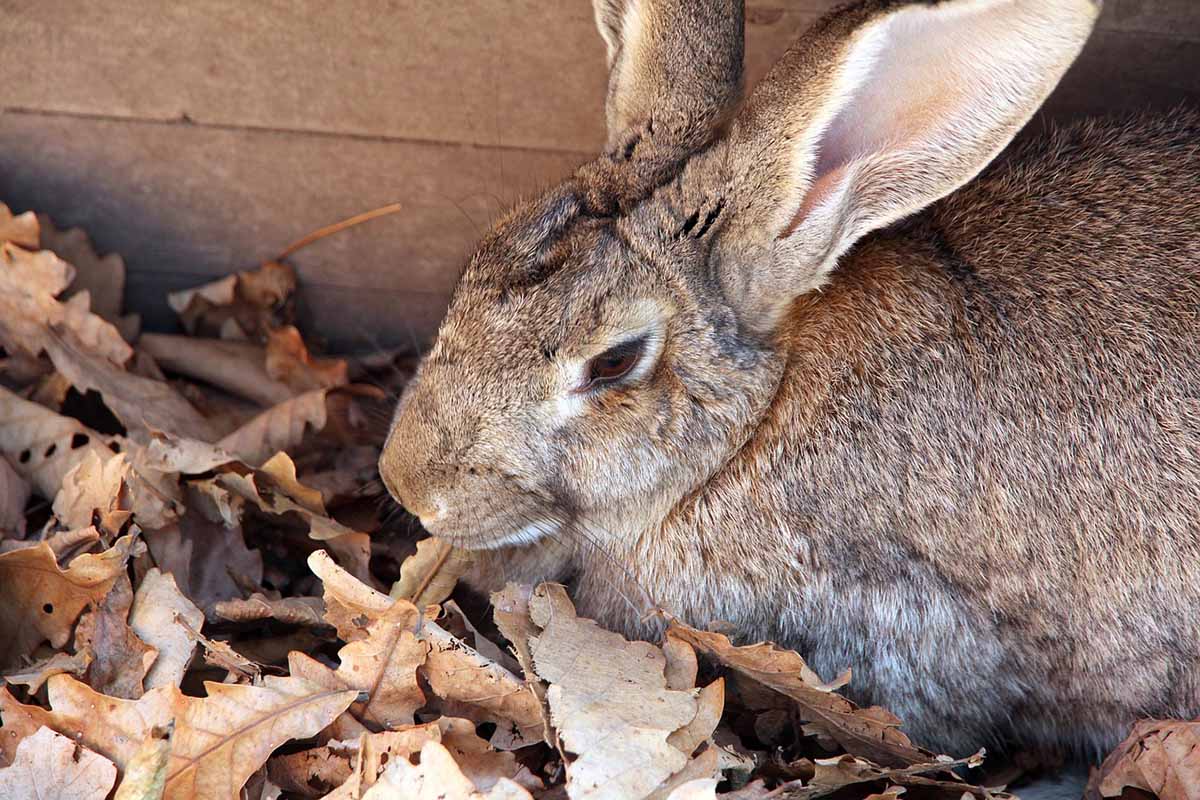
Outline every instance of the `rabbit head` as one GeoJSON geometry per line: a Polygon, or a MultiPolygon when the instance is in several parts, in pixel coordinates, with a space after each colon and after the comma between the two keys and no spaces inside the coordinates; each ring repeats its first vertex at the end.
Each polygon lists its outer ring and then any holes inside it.
{"type": "Polygon", "coordinates": [[[465,269],[435,343],[399,404],[379,468],[388,489],[434,533],[466,548],[492,548],[572,535],[631,536],[653,529],[681,500],[696,493],[751,440],[777,390],[787,361],[803,357],[803,342],[788,342],[786,318],[799,297],[818,291],[853,242],[949,194],[980,171],[1028,120],[1077,54],[1098,12],[1092,0],[966,0],[859,3],[828,16],[801,38],[740,107],[743,25],[741,4],[732,0],[596,0],[596,17],[609,52],[608,150],[554,190],[517,208],[487,236],[465,269]]]}

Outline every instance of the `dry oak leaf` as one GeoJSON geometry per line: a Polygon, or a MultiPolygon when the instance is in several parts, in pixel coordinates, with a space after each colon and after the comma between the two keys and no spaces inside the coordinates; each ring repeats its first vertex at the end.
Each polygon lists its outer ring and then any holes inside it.
{"type": "Polygon", "coordinates": [[[79,462],[65,475],[62,488],[54,498],[53,511],[61,524],[72,530],[88,527],[96,520],[98,529],[110,535],[118,534],[130,517],[128,493],[124,491],[130,468],[123,453],[105,459],[98,450],[89,450],[79,462]]]}
{"type": "Polygon", "coordinates": [[[12,696],[7,687],[0,685],[0,766],[11,764],[16,757],[18,747],[24,739],[31,736],[44,726],[50,726],[54,719],[53,714],[38,706],[29,706],[21,704],[12,696]]]}
{"type": "Polygon", "coordinates": [[[54,551],[46,542],[0,554],[0,640],[5,642],[0,661],[0,667],[11,666],[21,657],[29,654],[45,640],[56,648],[62,648],[70,638],[75,622],[87,606],[102,602],[118,578],[123,575],[127,559],[134,550],[135,540],[128,535],[118,540],[111,549],[99,554],[86,554],[76,557],[65,570],[59,567],[54,551]]]}
{"type": "Polygon", "coordinates": [[[0,247],[0,341],[10,353],[21,353],[35,358],[47,347],[49,338],[56,331],[69,332],[82,350],[113,365],[122,365],[129,361],[133,351],[114,326],[89,310],[90,298],[86,290],[63,302],[56,298],[74,279],[76,270],[48,250],[32,252],[10,243],[2,243],[0,247]]]}
{"type": "Polygon", "coordinates": [[[11,242],[27,249],[35,249],[39,247],[40,234],[39,229],[39,222],[33,211],[27,211],[18,215],[14,215],[6,204],[0,203],[0,243],[11,242]]]}
{"type": "Polygon", "coordinates": [[[326,621],[335,628],[340,638],[347,642],[361,640],[369,635],[368,627],[396,604],[395,600],[365,584],[336,564],[326,551],[314,551],[307,560],[309,568],[322,582],[326,621]]]}
{"type": "Polygon", "coordinates": [[[179,315],[183,326],[190,335],[219,335],[223,338],[243,339],[264,337],[270,330],[286,320],[291,311],[289,302],[297,286],[295,270],[285,264],[273,261],[264,263],[256,270],[237,273],[195,288],[168,294],[168,303],[179,315]]]}
{"type": "Polygon", "coordinates": [[[346,361],[341,359],[313,359],[298,330],[294,326],[288,325],[269,332],[265,354],[265,369],[272,380],[283,382],[295,393],[344,385],[348,383],[348,366],[346,361]]]}
{"type": "Polygon", "coordinates": [[[304,626],[314,628],[324,628],[327,624],[324,618],[324,604],[319,597],[288,597],[273,599],[255,591],[249,598],[217,601],[213,606],[213,614],[223,620],[235,622],[247,622],[271,619],[287,624],[304,626]]]}
{"type": "Polygon", "coordinates": [[[31,493],[31,488],[28,482],[18,474],[5,456],[0,455],[0,540],[8,533],[16,534],[19,538],[25,533],[25,509],[31,493]]]}
{"type": "Polygon", "coordinates": [[[342,647],[338,654],[340,665],[336,671],[300,652],[291,652],[288,671],[329,689],[350,689],[366,693],[366,699],[351,706],[350,712],[357,720],[375,730],[385,730],[412,723],[414,713],[425,704],[425,697],[418,683],[417,668],[425,662],[427,645],[417,639],[413,632],[420,615],[414,607],[398,603],[367,626],[367,636],[342,647]]]}
{"type": "Polygon", "coordinates": [[[9,684],[18,684],[27,686],[30,693],[36,693],[49,678],[58,674],[70,674],[80,678],[85,674],[91,661],[91,655],[86,649],[72,654],[58,652],[34,664],[16,671],[8,672],[1,677],[9,684]]]}
{"type": "Polygon", "coordinates": [[[325,745],[293,753],[274,756],[267,761],[267,773],[270,781],[283,791],[302,796],[311,797],[326,793],[350,780],[354,773],[353,761],[357,755],[358,743],[353,741],[338,741],[334,740],[325,745]]]}
{"type": "Polygon", "coordinates": [[[0,770],[0,797],[45,800],[101,800],[109,794],[115,782],[117,771],[112,762],[48,728],[41,728],[38,732],[22,741],[17,749],[16,757],[11,765],[0,770]]]}
{"type": "Polygon", "coordinates": [[[250,342],[200,338],[178,335],[147,333],[138,338],[138,350],[148,354],[166,371],[205,382],[262,406],[272,406],[285,401],[293,396],[292,390],[286,385],[271,378],[265,367],[266,352],[264,348],[250,342]]]}
{"type": "Polygon", "coordinates": [[[158,656],[158,651],[138,637],[128,624],[129,612],[133,602],[133,591],[128,576],[121,574],[109,592],[98,606],[83,614],[75,630],[75,647],[77,651],[89,653],[91,660],[84,680],[99,692],[114,697],[135,699],[144,693],[144,681],[146,674],[158,656]]]}
{"type": "Polygon", "coordinates": [[[171,384],[131,373],[79,345],[75,338],[50,331],[46,337],[44,347],[58,371],[68,379],[79,391],[94,390],[102,396],[105,404],[129,430],[132,438],[145,441],[153,431],[164,431],[183,437],[211,441],[217,438],[215,429],[171,384]]]}
{"type": "Polygon", "coordinates": [[[163,797],[167,800],[207,800],[211,798],[236,798],[249,777],[260,768],[275,749],[290,740],[313,737],[349,706],[358,692],[326,690],[298,677],[268,677],[258,686],[231,685],[205,682],[206,698],[185,697],[176,687],[166,686],[149,691],[136,702],[106,697],[62,674],[50,679],[47,685],[57,731],[79,737],[85,744],[113,760],[122,769],[136,756],[150,731],[175,723],[163,797]]]}
{"type": "Polygon", "coordinates": [[[421,748],[419,766],[402,759],[392,760],[377,782],[361,795],[362,800],[451,800],[532,800],[532,796],[516,782],[503,778],[494,784],[486,793],[479,791],[475,784],[462,771],[447,748],[440,743],[431,741],[421,748]]]}
{"type": "Polygon", "coordinates": [[[407,599],[419,607],[440,603],[450,596],[457,582],[470,568],[474,560],[470,552],[456,547],[436,537],[430,537],[417,542],[416,552],[402,563],[400,577],[389,592],[392,597],[407,599]]]}
{"type": "Polygon", "coordinates": [[[54,498],[62,486],[66,475],[92,451],[105,461],[113,454],[103,443],[100,436],[74,419],[60,415],[42,406],[23,399],[0,385],[0,451],[6,454],[17,473],[32,484],[43,497],[54,498]]]}
{"type": "Polygon", "coordinates": [[[934,796],[940,795],[952,800],[975,797],[984,800],[998,800],[1011,797],[1006,793],[965,783],[950,771],[959,767],[975,768],[983,763],[983,750],[971,756],[956,760],[943,757],[935,761],[895,768],[882,768],[868,761],[848,754],[809,762],[814,773],[808,781],[796,780],[785,784],[764,796],[786,798],[790,800],[812,800],[839,792],[847,787],[872,783],[894,784],[926,790],[934,796]],[[940,780],[926,775],[946,772],[948,780],[940,780]]]}
{"type": "MultiPolygon", "coordinates": [[[[1166,800],[1197,800],[1200,796],[1200,721],[1166,720],[1141,720],[1134,725],[1130,734],[1104,761],[1099,769],[1097,790],[1100,797],[1115,797],[1121,795],[1126,787],[1141,789],[1166,800]]],[[[1096,784],[1095,775],[1091,783],[1096,784]]]]}
{"type": "Polygon", "coordinates": [[[235,455],[247,464],[260,465],[277,452],[293,449],[302,442],[308,430],[319,432],[325,428],[328,417],[326,399],[329,389],[316,389],[298,395],[263,411],[240,428],[226,436],[216,443],[217,447],[235,455]]]}
{"type": "Polygon", "coordinates": [[[861,709],[834,690],[848,679],[848,673],[832,684],[822,682],[797,653],[782,649],[771,643],[760,643],[742,647],[734,646],[726,635],[694,629],[673,620],[667,635],[681,639],[720,663],[771,689],[787,696],[795,702],[803,719],[811,724],[806,729],[828,736],[852,754],[885,766],[905,766],[929,762],[935,758],[933,754],[914,745],[899,728],[900,720],[882,708],[876,707],[861,709]]]}
{"type": "Polygon", "coordinates": [[[667,689],[665,674],[666,659],[660,649],[646,642],[629,642],[620,635],[600,628],[594,621],[578,618],[563,586],[544,583],[535,590],[529,604],[531,619],[542,630],[531,645],[535,671],[548,684],[547,699],[555,727],[565,750],[578,756],[567,765],[567,793],[572,800],[607,798],[646,798],[662,783],[687,765],[688,757],[670,744],[667,737],[697,717],[696,693],[667,689]]]}
{"type": "Polygon", "coordinates": [[[157,649],[158,655],[145,677],[145,688],[152,689],[161,686],[179,686],[192,659],[196,642],[189,632],[189,628],[199,631],[203,624],[205,614],[180,591],[173,576],[154,567],[145,574],[134,596],[128,624],[136,634],[149,645],[157,649]]]}
{"type": "Polygon", "coordinates": [[[164,792],[170,762],[171,740],[174,728],[173,724],[163,729],[152,729],[124,768],[124,775],[112,800],[160,800],[164,792]]]}
{"type": "Polygon", "coordinates": [[[100,258],[87,235],[81,228],[59,229],[48,216],[39,215],[38,220],[40,227],[39,247],[52,251],[60,258],[76,268],[76,276],[69,289],[72,294],[85,290],[90,294],[92,311],[117,326],[125,332],[136,332],[136,327],[125,331],[126,326],[136,325],[136,316],[121,318],[126,277],[126,269],[122,257],[114,252],[100,258]]]}

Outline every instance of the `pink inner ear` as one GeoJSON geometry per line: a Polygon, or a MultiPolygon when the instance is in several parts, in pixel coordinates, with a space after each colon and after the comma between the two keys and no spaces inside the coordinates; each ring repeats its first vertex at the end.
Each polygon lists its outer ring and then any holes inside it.
{"type": "Polygon", "coordinates": [[[845,170],[845,164],[835,166],[832,170],[817,176],[804,196],[798,209],[791,219],[789,223],[777,238],[781,240],[791,235],[800,224],[817,205],[824,200],[840,181],[845,170]]]}

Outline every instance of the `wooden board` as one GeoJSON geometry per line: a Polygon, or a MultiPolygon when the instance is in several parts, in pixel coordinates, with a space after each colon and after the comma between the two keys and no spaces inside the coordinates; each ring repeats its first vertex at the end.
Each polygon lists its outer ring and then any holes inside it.
{"type": "MultiPolygon", "coordinates": [[[[339,346],[375,342],[391,343],[429,336],[476,232],[508,200],[559,178],[602,143],[603,55],[588,0],[429,3],[425,0],[331,4],[308,0],[193,0],[183,3],[131,0],[0,2],[0,202],[49,212],[65,223],[85,225],[102,246],[125,254],[130,270],[128,301],[158,327],[171,325],[161,293],[252,264],[308,230],[376,205],[401,199],[407,212],[331,240],[297,258],[314,322],[339,346]]],[[[1097,32],[1046,108],[1056,118],[1200,102],[1200,3],[1195,0],[1107,0],[1097,32]]],[[[747,13],[747,75],[749,84],[761,77],[798,32],[812,23],[835,0],[750,0],[747,13]]]]}

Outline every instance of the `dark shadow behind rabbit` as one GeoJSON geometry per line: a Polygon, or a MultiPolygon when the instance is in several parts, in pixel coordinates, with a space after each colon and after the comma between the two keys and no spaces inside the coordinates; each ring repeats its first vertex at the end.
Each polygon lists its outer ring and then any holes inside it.
{"type": "Polygon", "coordinates": [[[1089,756],[1107,749],[1139,715],[1200,715],[1200,122],[1194,114],[1073,125],[1024,142],[981,173],[1035,112],[1082,47],[1099,9],[1089,0],[965,0],[856,3],[818,22],[742,102],[742,7],[732,0],[596,0],[610,64],[607,152],[542,197],[519,206],[484,239],[465,272],[434,346],[402,400],[380,466],[387,487],[431,531],[461,546],[488,550],[478,584],[574,576],[580,611],[636,635],[648,632],[639,615],[653,602],[697,625],[726,619],[748,640],[769,639],[797,648],[828,678],[850,665],[857,699],[890,707],[918,741],[957,755],[993,744],[1064,746],[1089,756]]]}

